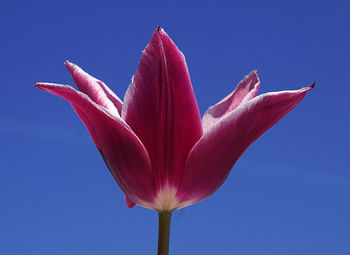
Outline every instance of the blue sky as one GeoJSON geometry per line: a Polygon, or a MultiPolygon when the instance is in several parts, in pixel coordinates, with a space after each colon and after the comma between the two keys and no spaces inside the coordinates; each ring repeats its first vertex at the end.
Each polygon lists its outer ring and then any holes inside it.
{"type": "Polygon", "coordinates": [[[232,91],[237,83],[253,69],[260,69],[261,93],[290,89],[297,89],[317,81],[316,86],[297,107],[249,148],[236,164],[224,185],[212,196],[204,201],[174,213],[171,234],[170,254],[174,254],[307,255],[350,254],[350,182],[349,131],[350,127],[348,97],[349,47],[350,5],[348,1],[147,1],[4,1],[0,3],[0,70],[1,75],[0,162],[0,254],[12,255],[67,254],[155,254],[157,242],[157,216],[155,212],[138,207],[131,210],[127,209],[120,190],[107,170],[87,131],[66,101],[35,89],[33,85],[39,81],[74,84],[63,63],[67,58],[106,83],[122,98],[132,76],[136,70],[141,53],[156,27],[162,26],[185,54],[201,113],[232,91]]]}

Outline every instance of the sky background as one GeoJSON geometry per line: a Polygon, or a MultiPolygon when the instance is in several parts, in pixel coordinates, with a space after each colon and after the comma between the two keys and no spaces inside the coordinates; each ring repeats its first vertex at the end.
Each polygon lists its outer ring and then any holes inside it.
{"type": "Polygon", "coordinates": [[[161,25],[185,54],[201,114],[233,90],[238,82],[253,69],[260,69],[261,93],[300,88],[317,81],[316,88],[308,93],[300,104],[249,148],[236,164],[224,185],[207,200],[173,213],[170,250],[172,254],[307,255],[350,254],[350,222],[349,89],[350,2],[345,0],[321,1],[125,1],[5,1],[0,3],[0,72],[1,76],[0,127],[0,253],[5,255],[156,254],[158,217],[155,212],[139,207],[127,209],[121,192],[105,166],[87,131],[67,102],[62,99],[33,88],[34,84],[39,81],[74,84],[63,64],[66,58],[105,82],[122,98],[132,76],[136,71],[141,54],[156,27],[161,25]]]}

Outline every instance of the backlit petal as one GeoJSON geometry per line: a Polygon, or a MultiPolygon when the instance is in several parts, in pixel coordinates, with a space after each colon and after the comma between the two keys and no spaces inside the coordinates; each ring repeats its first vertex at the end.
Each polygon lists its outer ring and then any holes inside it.
{"type": "Polygon", "coordinates": [[[92,101],[88,96],[81,92],[77,91],[70,86],[46,83],[39,83],[34,86],[40,89],[61,97],[69,101],[76,112],[87,128],[94,142],[101,154],[107,166],[124,193],[133,201],[141,205],[153,202],[154,197],[154,187],[151,175],[151,164],[146,150],[140,141],[128,126],[122,119],[111,114],[108,110],[92,101]]]}
{"type": "Polygon", "coordinates": [[[198,108],[193,91],[185,59],[183,55],[174,43],[162,29],[158,28],[154,33],[150,42],[143,52],[138,69],[128,89],[124,99],[124,103],[122,111],[122,117],[128,124],[140,139],[145,146],[149,154],[152,164],[152,169],[157,190],[163,190],[166,186],[176,187],[181,177],[187,156],[190,150],[200,137],[202,133],[201,121],[198,108]]]}
{"type": "Polygon", "coordinates": [[[235,109],[240,105],[245,103],[256,96],[260,85],[259,79],[257,75],[257,69],[248,74],[242,81],[241,80],[233,92],[219,102],[215,105],[210,107],[205,113],[203,117],[202,122],[204,133],[213,125],[227,114],[235,109]]]}
{"type": "Polygon", "coordinates": [[[286,91],[267,93],[254,98],[232,111],[209,129],[198,142],[191,151],[189,155],[181,184],[177,196],[181,201],[187,205],[197,202],[207,197],[217,190],[225,180],[234,164],[246,149],[260,136],[277,122],[298,104],[309,90],[314,86],[312,86],[292,91],[286,91]]]}
{"type": "Polygon", "coordinates": [[[66,60],[65,64],[79,90],[89,96],[89,98],[97,104],[104,107],[109,110],[112,114],[120,116],[120,110],[122,106],[122,102],[104,83],[98,80],[84,71],[76,65],[67,61],[66,60]]]}

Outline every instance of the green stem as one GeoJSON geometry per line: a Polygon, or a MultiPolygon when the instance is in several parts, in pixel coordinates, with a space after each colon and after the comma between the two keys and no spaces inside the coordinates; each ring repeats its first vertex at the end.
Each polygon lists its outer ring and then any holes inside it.
{"type": "Polygon", "coordinates": [[[158,255],[168,255],[169,253],[169,247],[170,233],[171,213],[166,211],[164,212],[159,212],[159,224],[158,243],[158,255]]]}

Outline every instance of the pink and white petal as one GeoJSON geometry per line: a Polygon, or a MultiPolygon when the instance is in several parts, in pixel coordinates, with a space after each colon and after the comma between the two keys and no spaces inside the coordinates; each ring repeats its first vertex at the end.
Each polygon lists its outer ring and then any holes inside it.
{"type": "Polygon", "coordinates": [[[98,83],[98,80],[84,71],[76,65],[67,61],[66,60],[65,64],[68,70],[71,74],[73,79],[77,86],[79,90],[89,96],[89,98],[97,104],[104,107],[109,110],[112,114],[116,116],[120,116],[117,108],[110,99],[106,93],[107,89],[100,83],[98,83]]]}
{"type": "Polygon", "coordinates": [[[76,112],[87,128],[96,146],[100,152],[108,168],[122,190],[129,198],[142,206],[144,204],[149,204],[153,202],[155,195],[155,191],[151,171],[151,165],[148,154],[141,142],[129,127],[120,117],[116,117],[112,115],[104,108],[94,102],[85,94],[76,90],[70,86],[46,83],[37,83],[35,87],[61,97],[69,101],[76,112]]]}
{"type": "Polygon", "coordinates": [[[99,80],[96,79],[97,82],[100,87],[101,87],[108,98],[114,105],[117,109],[120,116],[121,115],[123,103],[119,97],[103,82],[99,80]]]}
{"type": "Polygon", "coordinates": [[[213,125],[230,112],[237,108],[240,105],[245,103],[256,96],[260,85],[260,81],[257,74],[258,70],[255,70],[250,73],[242,80],[239,83],[236,87],[235,90],[215,105],[210,107],[205,113],[202,119],[202,123],[204,132],[205,132],[213,125]]]}
{"type": "Polygon", "coordinates": [[[247,148],[266,131],[276,123],[299,103],[305,95],[314,85],[299,90],[275,92],[264,94],[254,98],[232,111],[208,130],[202,137],[190,152],[183,175],[183,178],[177,194],[178,199],[186,206],[195,203],[204,199],[216,191],[224,182],[234,164],[247,148]]]}
{"type": "Polygon", "coordinates": [[[122,117],[128,124],[140,139],[145,146],[151,159],[155,183],[157,190],[161,190],[165,186],[176,187],[179,181],[189,152],[193,146],[202,135],[201,119],[198,107],[196,102],[184,56],[174,43],[164,31],[159,27],[154,33],[148,45],[143,52],[138,69],[125,95],[122,113],[122,117]]]}

